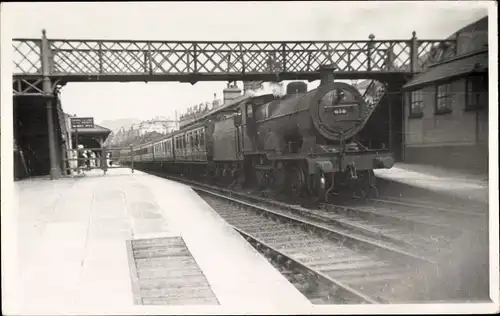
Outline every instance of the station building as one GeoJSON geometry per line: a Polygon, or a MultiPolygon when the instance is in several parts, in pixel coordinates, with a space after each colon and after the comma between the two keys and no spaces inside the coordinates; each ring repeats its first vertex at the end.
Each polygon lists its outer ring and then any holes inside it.
{"type": "Polygon", "coordinates": [[[488,24],[487,17],[465,27],[452,35],[457,39],[457,56],[429,66],[427,70],[413,78],[403,86],[403,124],[404,128],[402,158],[404,162],[426,164],[454,169],[463,169],[487,174],[488,165],[488,24]]]}

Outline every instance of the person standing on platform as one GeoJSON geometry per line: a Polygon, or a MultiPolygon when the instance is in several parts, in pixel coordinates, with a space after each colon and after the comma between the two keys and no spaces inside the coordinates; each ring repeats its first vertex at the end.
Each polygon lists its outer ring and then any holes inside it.
{"type": "Polygon", "coordinates": [[[95,168],[96,166],[96,155],[94,151],[90,151],[90,158],[91,156],[90,165],[91,168],[95,168]]]}
{"type": "Polygon", "coordinates": [[[86,150],[86,167],[89,172],[91,169],[91,152],[90,150],[86,150]]]}
{"type": "Polygon", "coordinates": [[[78,169],[77,173],[79,174],[83,171],[85,166],[86,154],[83,145],[78,145],[78,150],[77,154],[78,160],[77,165],[78,163],[78,169]]]}
{"type": "Polygon", "coordinates": [[[95,160],[96,167],[99,168],[101,167],[101,157],[102,153],[100,151],[96,151],[95,154],[96,159],[95,160]]]}
{"type": "Polygon", "coordinates": [[[67,157],[68,156],[69,174],[71,176],[73,176],[76,171],[77,165],[77,161],[72,159],[76,159],[77,157],[77,152],[74,150],[70,150],[69,149],[67,157]]]}
{"type": "Polygon", "coordinates": [[[109,167],[110,167],[111,163],[111,158],[110,160],[111,156],[111,153],[109,152],[107,153],[106,154],[106,166],[109,167]]]}

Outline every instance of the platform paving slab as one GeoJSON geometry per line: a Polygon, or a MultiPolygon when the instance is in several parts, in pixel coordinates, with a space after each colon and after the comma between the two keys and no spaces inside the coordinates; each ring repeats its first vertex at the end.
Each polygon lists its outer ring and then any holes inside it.
{"type": "MultiPolygon", "coordinates": [[[[97,171],[88,173],[85,177],[52,181],[38,179],[15,182],[15,192],[18,203],[18,245],[21,274],[22,304],[27,311],[57,313],[53,308],[68,311],[133,311],[142,313],[150,307],[134,305],[126,241],[144,238],[152,238],[180,235],[205,276],[220,304],[237,310],[244,306],[258,306],[260,310],[280,311],[292,304],[306,309],[310,304],[295,288],[233,230],[195,193],[189,187],[136,171],[133,175],[126,169],[110,170],[106,176],[97,171]]],[[[191,303],[187,298],[184,303],[191,303]]]]}

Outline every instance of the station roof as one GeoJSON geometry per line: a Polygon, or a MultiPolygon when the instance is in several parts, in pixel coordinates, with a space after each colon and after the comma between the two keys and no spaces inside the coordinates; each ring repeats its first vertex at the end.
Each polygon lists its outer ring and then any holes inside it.
{"type": "Polygon", "coordinates": [[[416,88],[440,81],[452,79],[474,73],[488,73],[488,50],[482,50],[454,58],[441,63],[435,64],[429,67],[427,71],[418,75],[413,79],[403,86],[403,90],[407,90],[411,88],[416,88]]]}

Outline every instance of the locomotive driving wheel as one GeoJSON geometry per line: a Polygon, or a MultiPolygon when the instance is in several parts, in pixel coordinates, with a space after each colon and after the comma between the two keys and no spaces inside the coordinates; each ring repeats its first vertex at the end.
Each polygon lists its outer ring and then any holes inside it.
{"type": "Polygon", "coordinates": [[[274,170],[272,174],[273,181],[273,189],[278,192],[280,192],[284,190],[286,186],[287,178],[286,180],[287,172],[285,166],[283,162],[277,162],[275,166],[274,170]]]}
{"type": "Polygon", "coordinates": [[[311,176],[310,183],[309,192],[311,196],[312,200],[312,202],[317,203],[323,202],[327,199],[325,197],[327,189],[327,181],[326,176],[323,171],[320,170],[311,176]]]}
{"type": "Polygon", "coordinates": [[[286,184],[287,190],[291,195],[293,197],[299,198],[303,196],[304,190],[307,186],[306,175],[304,168],[299,165],[293,164],[286,169],[286,180],[287,178],[286,184]]]}
{"type": "Polygon", "coordinates": [[[372,169],[368,171],[360,172],[359,183],[360,191],[362,198],[378,197],[378,190],[376,184],[376,177],[372,169]]]}

